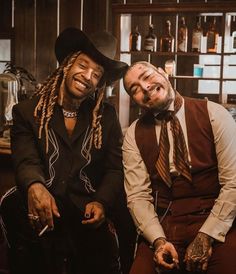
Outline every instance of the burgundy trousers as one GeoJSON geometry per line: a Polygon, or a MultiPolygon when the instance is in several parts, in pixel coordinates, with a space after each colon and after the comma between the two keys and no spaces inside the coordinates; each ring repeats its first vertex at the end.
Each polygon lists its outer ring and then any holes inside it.
{"type": "MultiPolygon", "coordinates": [[[[201,272],[189,272],[185,270],[185,265],[183,261],[186,249],[196,235],[209,213],[205,214],[190,214],[183,216],[173,216],[169,215],[164,218],[162,225],[168,241],[170,241],[175,247],[179,256],[180,266],[180,270],[173,270],[160,273],[179,274],[198,274],[201,272]]],[[[208,268],[205,274],[236,274],[236,226],[235,222],[231,229],[227,234],[225,243],[215,242],[213,245],[213,253],[209,261],[208,268]]],[[[155,267],[155,263],[153,260],[153,251],[145,241],[143,241],[138,245],[137,253],[130,271],[130,274],[156,274],[155,267]]]]}

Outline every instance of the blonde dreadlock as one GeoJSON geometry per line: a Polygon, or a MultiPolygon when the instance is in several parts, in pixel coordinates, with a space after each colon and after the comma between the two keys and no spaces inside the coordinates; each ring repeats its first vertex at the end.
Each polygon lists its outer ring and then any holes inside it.
{"type": "Polygon", "coordinates": [[[92,139],[93,138],[95,148],[100,149],[102,144],[102,127],[100,121],[101,121],[102,113],[99,113],[100,106],[104,95],[104,88],[102,88],[99,94],[97,101],[97,103],[93,111],[93,119],[92,123],[93,135],[92,139]]]}
{"type": "MultiPolygon", "coordinates": [[[[80,53],[80,51],[68,56],[63,62],[55,71],[36,91],[37,94],[41,96],[35,108],[34,113],[34,117],[39,121],[39,125],[38,138],[41,139],[43,129],[45,130],[46,140],[46,153],[48,153],[48,125],[51,118],[53,114],[55,103],[57,102],[58,98],[59,89],[62,82],[66,77],[68,72],[80,53]]],[[[102,114],[98,115],[100,107],[103,98],[104,92],[103,88],[101,93],[100,91],[97,102],[93,111],[92,130],[92,135],[90,148],[91,150],[93,140],[95,148],[100,149],[102,144],[102,130],[100,122],[102,114]]]]}

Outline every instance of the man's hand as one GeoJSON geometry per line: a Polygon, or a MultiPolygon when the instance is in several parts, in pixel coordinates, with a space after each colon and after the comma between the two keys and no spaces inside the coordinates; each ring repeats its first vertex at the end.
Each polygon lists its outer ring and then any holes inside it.
{"type": "Polygon", "coordinates": [[[105,220],[105,213],[103,205],[100,203],[95,201],[87,204],[85,210],[85,215],[84,213],[85,220],[82,221],[82,224],[87,225],[92,225],[96,227],[100,226],[105,220]]]}
{"type": "Polygon", "coordinates": [[[186,262],[186,270],[191,271],[203,271],[207,270],[208,262],[212,254],[212,250],[213,238],[206,234],[199,232],[191,244],[187,248],[184,261],[186,262]]]}
{"type": "Polygon", "coordinates": [[[39,183],[34,183],[29,187],[28,192],[28,215],[31,225],[38,231],[42,230],[46,225],[48,226],[48,230],[52,230],[54,227],[53,219],[53,215],[57,216],[55,217],[60,217],[60,216],[55,200],[43,184],[39,183]]]}
{"type": "Polygon", "coordinates": [[[154,260],[156,263],[159,270],[159,271],[164,270],[170,270],[176,267],[177,268],[179,268],[178,262],[179,263],[177,251],[176,250],[172,243],[171,243],[165,240],[167,239],[161,238],[159,238],[155,240],[154,245],[154,250],[155,248],[154,255],[154,260]]]}

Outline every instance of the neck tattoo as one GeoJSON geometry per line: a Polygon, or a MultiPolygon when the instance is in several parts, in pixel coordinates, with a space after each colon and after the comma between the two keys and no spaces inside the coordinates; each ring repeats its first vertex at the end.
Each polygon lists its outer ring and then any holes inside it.
{"type": "Polygon", "coordinates": [[[64,109],[62,109],[63,113],[63,116],[66,118],[76,118],[78,114],[78,112],[76,111],[68,111],[64,109]]]}

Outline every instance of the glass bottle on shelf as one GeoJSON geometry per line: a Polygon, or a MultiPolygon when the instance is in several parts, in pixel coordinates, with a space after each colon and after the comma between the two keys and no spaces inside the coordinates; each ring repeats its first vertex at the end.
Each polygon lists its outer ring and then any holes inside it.
{"type": "Polygon", "coordinates": [[[215,53],[217,52],[217,48],[218,44],[219,33],[216,28],[216,18],[214,15],[212,22],[211,22],[208,30],[206,34],[207,40],[207,52],[210,53],[215,53]]]}
{"type": "Polygon", "coordinates": [[[236,52],[236,32],[235,30],[232,34],[232,48],[233,52],[236,52]]]}
{"type": "Polygon", "coordinates": [[[236,52],[236,16],[233,16],[232,25],[232,51],[235,52],[236,52]]]}
{"type": "Polygon", "coordinates": [[[165,24],[165,31],[161,37],[160,42],[160,51],[165,52],[174,52],[174,37],[171,33],[171,24],[170,20],[167,20],[165,24]]]}
{"type": "Polygon", "coordinates": [[[9,81],[8,83],[8,87],[7,100],[4,113],[5,116],[6,126],[8,126],[12,125],[12,109],[14,105],[18,103],[18,85],[17,81],[9,81]]]}
{"type": "Polygon", "coordinates": [[[175,71],[176,65],[175,60],[169,59],[165,62],[165,64],[164,69],[168,76],[173,76],[175,75],[175,71]]]}
{"type": "Polygon", "coordinates": [[[188,29],[185,23],[185,17],[181,17],[180,20],[180,25],[178,31],[177,47],[177,51],[183,52],[187,52],[188,36],[188,29]]]}
{"type": "Polygon", "coordinates": [[[148,33],[145,37],[144,42],[144,50],[146,51],[150,51],[155,52],[157,49],[157,37],[154,33],[154,29],[153,24],[150,24],[149,27],[148,33]]]}
{"type": "Polygon", "coordinates": [[[192,52],[201,52],[202,39],[203,35],[203,30],[201,26],[201,17],[197,17],[196,20],[196,25],[194,29],[193,28],[192,37],[192,43],[191,48],[192,52]]]}
{"type": "Polygon", "coordinates": [[[138,29],[138,26],[136,26],[134,30],[130,33],[129,40],[129,50],[132,51],[140,51],[141,49],[141,36],[138,29]]]}

